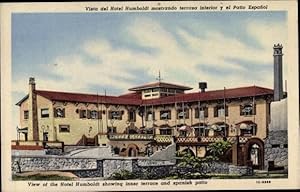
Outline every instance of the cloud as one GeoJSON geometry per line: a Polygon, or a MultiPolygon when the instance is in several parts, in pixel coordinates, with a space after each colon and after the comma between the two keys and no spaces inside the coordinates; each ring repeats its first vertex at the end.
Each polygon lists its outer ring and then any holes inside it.
{"type": "MultiPolygon", "coordinates": [[[[286,28],[283,23],[277,22],[268,22],[253,20],[245,22],[245,28],[247,32],[246,36],[250,39],[257,43],[258,47],[249,45],[237,37],[226,34],[221,31],[211,30],[208,25],[199,35],[193,33],[183,26],[170,28],[164,25],[160,22],[149,17],[137,17],[129,22],[125,28],[120,28],[120,34],[123,34],[122,38],[127,39],[129,44],[124,47],[122,39],[118,39],[123,46],[117,46],[110,41],[109,38],[103,37],[96,39],[87,39],[81,44],[77,44],[80,48],[81,52],[57,57],[53,59],[55,66],[46,66],[43,70],[51,74],[54,78],[41,75],[36,76],[37,88],[55,90],[88,92],[90,86],[97,86],[114,87],[122,92],[126,92],[128,88],[136,85],[132,83],[152,80],[144,76],[155,78],[160,70],[165,81],[187,85],[196,88],[198,81],[207,81],[210,89],[219,89],[224,86],[231,87],[242,86],[257,83],[263,86],[272,87],[272,75],[266,75],[262,73],[266,71],[251,71],[248,65],[243,65],[237,61],[243,61],[257,67],[254,69],[267,68],[264,66],[272,65],[272,47],[274,43],[279,42],[286,43],[286,28]],[[137,49],[131,47],[134,46],[153,50],[149,52],[137,49]],[[228,75],[226,77],[221,71],[227,71],[228,75]],[[144,75],[133,71],[144,71],[144,75]],[[206,67],[213,70],[202,70],[206,67]]],[[[13,83],[14,91],[23,92],[27,92],[27,87],[22,79],[13,83]]]]}

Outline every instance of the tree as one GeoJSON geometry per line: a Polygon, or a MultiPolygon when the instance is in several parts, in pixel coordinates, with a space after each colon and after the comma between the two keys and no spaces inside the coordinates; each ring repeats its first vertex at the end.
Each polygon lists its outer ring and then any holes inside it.
{"type": "Polygon", "coordinates": [[[220,158],[226,151],[228,149],[231,147],[231,143],[228,141],[221,141],[213,143],[212,143],[208,145],[208,152],[210,153],[209,157],[206,157],[212,159],[210,160],[214,160],[216,161],[220,160],[220,158]]]}

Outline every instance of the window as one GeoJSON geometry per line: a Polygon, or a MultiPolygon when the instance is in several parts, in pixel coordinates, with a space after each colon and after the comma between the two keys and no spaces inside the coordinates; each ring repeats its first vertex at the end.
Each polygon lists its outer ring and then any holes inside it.
{"type": "Polygon", "coordinates": [[[152,92],[158,92],[159,90],[159,88],[156,88],[152,89],[152,92]]]}
{"type": "MultiPolygon", "coordinates": [[[[203,119],[208,117],[208,108],[206,107],[200,107],[200,119],[203,119]]],[[[195,108],[195,118],[199,118],[199,108],[195,108]]]]}
{"type": "Polygon", "coordinates": [[[70,125],[59,125],[59,132],[70,132],[70,125]]]}
{"type": "Polygon", "coordinates": [[[107,133],[112,134],[116,133],[116,127],[108,127],[107,133]]]}
{"type": "Polygon", "coordinates": [[[222,105],[218,106],[217,105],[214,109],[214,117],[224,117],[225,115],[228,116],[228,106],[225,107],[225,110],[223,105],[222,105]]]}
{"type": "Polygon", "coordinates": [[[182,110],[183,109],[179,109],[178,111],[177,109],[177,119],[188,119],[189,117],[189,113],[188,109],[182,110]]]}
{"type": "Polygon", "coordinates": [[[60,118],[64,118],[65,116],[65,109],[63,108],[54,108],[54,115],[55,119],[56,117],[60,118]]]}
{"type": "Polygon", "coordinates": [[[160,129],[160,135],[172,135],[172,130],[170,129],[160,129]]]}
{"type": "Polygon", "coordinates": [[[79,110],[79,117],[82,118],[87,118],[87,110],[79,110]]]}
{"type": "Polygon", "coordinates": [[[46,118],[49,117],[49,109],[47,108],[43,109],[41,109],[41,116],[42,118],[46,118]]]}
{"type": "Polygon", "coordinates": [[[29,112],[30,111],[26,110],[24,112],[24,119],[28,119],[29,117],[29,112]]]}
{"type": "Polygon", "coordinates": [[[215,125],[215,128],[213,129],[214,131],[214,136],[219,137],[227,137],[228,135],[228,125],[221,124],[223,125],[215,125]]]}
{"type": "Polygon", "coordinates": [[[175,90],[173,89],[168,89],[168,92],[171,93],[175,93],[175,90]]]}
{"type": "Polygon", "coordinates": [[[100,111],[92,110],[93,111],[87,110],[87,118],[90,119],[101,119],[102,117],[102,116],[100,111]]]}
{"type": "Polygon", "coordinates": [[[247,125],[245,128],[241,128],[241,125],[240,128],[241,136],[252,136],[256,135],[256,124],[251,124],[247,125]]]}
{"type": "Polygon", "coordinates": [[[187,131],[182,131],[182,129],[179,133],[179,137],[186,137],[187,135],[187,131]]]}
{"type": "Polygon", "coordinates": [[[144,95],[144,97],[150,97],[152,95],[150,94],[146,94],[148,95],[144,95]]]}
{"type": "Polygon", "coordinates": [[[146,89],[148,90],[144,90],[144,93],[148,93],[151,92],[151,89],[146,89]]]}
{"type": "Polygon", "coordinates": [[[151,95],[153,96],[158,96],[160,94],[156,93],[154,94],[151,95]]]}
{"type": "Polygon", "coordinates": [[[128,110],[128,121],[133,122],[137,121],[136,120],[136,114],[134,110],[130,110],[129,112],[128,110]]]}
{"type": "Polygon", "coordinates": [[[160,119],[163,120],[171,119],[171,110],[164,110],[160,111],[160,119]]]}
{"type": "Polygon", "coordinates": [[[243,116],[251,115],[255,115],[256,111],[256,107],[255,103],[254,106],[251,102],[251,104],[247,103],[249,104],[240,105],[240,115],[243,116]]]}
{"type": "Polygon", "coordinates": [[[109,119],[122,120],[122,111],[109,111],[109,119]]]}
{"type": "Polygon", "coordinates": [[[207,134],[205,134],[209,131],[206,131],[205,126],[202,126],[198,127],[194,127],[195,132],[195,136],[198,137],[203,136],[207,136],[207,134]]]}
{"type": "Polygon", "coordinates": [[[146,121],[150,121],[155,120],[155,112],[151,111],[147,111],[146,117],[146,121]]]}

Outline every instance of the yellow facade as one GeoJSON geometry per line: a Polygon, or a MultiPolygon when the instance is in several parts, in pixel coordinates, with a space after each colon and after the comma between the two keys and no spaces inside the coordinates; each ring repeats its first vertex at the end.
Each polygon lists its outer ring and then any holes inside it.
{"type": "MultiPolygon", "coordinates": [[[[48,141],[62,141],[67,145],[76,145],[84,135],[89,138],[94,138],[97,134],[104,135],[108,132],[107,127],[115,127],[118,134],[122,134],[126,133],[126,128],[132,125],[128,118],[128,111],[130,107],[122,105],[100,105],[83,103],[51,101],[37,94],[37,104],[38,118],[39,136],[40,140],[43,140],[43,133],[48,132],[48,141]],[[102,119],[80,118],[79,115],[78,110],[92,110],[101,111],[102,115],[102,119]],[[116,119],[115,120],[109,119],[108,111],[116,111],[114,110],[122,111],[122,120],[116,119]],[[61,108],[65,109],[65,118],[54,117],[54,108],[61,108]],[[41,109],[48,109],[49,117],[41,117],[41,109]],[[65,125],[69,126],[69,132],[64,132],[60,131],[60,125],[65,125]]],[[[186,124],[190,126],[194,124],[199,123],[199,118],[195,118],[195,111],[197,107],[196,104],[189,107],[189,118],[185,119],[176,119],[177,115],[175,105],[169,105],[168,107],[158,106],[147,106],[146,111],[150,110],[155,112],[155,119],[146,121],[145,116],[143,118],[139,115],[137,110],[135,110],[136,121],[134,122],[134,127],[141,128],[143,124],[147,127],[151,127],[155,126],[155,134],[160,135],[160,126],[167,124],[173,129],[172,134],[179,137],[179,132],[175,129],[176,125],[182,124],[186,124]],[[171,119],[167,120],[160,120],[160,110],[171,109],[171,119]]],[[[226,122],[229,126],[228,136],[235,136],[236,132],[235,125],[240,122],[248,120],[257,123],[257,133],[253,136],[263,139],[266,137],[269,118],[268,107],[269,103],[263,99],[258,99],[255,101],[256,105],[256,115],[240,116],[240,104],[248,101],[246,100],[241,102],[235,101],[228,103],[228,115],[226,118],[226,122]]],[[[20,119],[21,127],[28,127],[28,140],[32,140],[32,129],[30,128],[31,116],[27,119],[24,119],[24,111],[29,110],[29,99],[26,99],[20,106],[20,119]]],[[[214,108],[216,104],[212,102],[208,104],[208,117],[204,119],[200,120],[201,123],[205,123],[209,125],[219,122],[223,122],[225,121],[224,117],[214,117],[214,108]]],[[[107,144],[107,137],[102,136],[98,144],[107,144]]],[[[187,135],[190,137],[195,136],[194,130],[187,135]]],[[[209,135],[213,136],[213,132],[209,131],[209,135]]],[[[24,136],[21,136],[20,140],[24,140],[24,136]]]]}

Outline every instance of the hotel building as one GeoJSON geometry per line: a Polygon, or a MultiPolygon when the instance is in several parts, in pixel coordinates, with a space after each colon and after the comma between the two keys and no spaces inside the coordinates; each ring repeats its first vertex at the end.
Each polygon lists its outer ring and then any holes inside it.
{"type": "Polygon", "coordinates": [[[154,153],[175,144],[178,151],[188,150],[198,157],[204,157],[207,153],[207,145],[216,141],[227,140],[235,144],[228,152],[229,160],[240,165],[245,165],[250,161],[256,168],[263,169],[263,159],[264,140],[268,134],[268,128],[270,121],[270,102],[283,98],[281,70],[282,61],[282,45],[274,45],[274,69],[280,67],[275,73],[275,78],[280,77],[274,86],[275,90],[257,86],[250,86],[207,91],[207,82],[199,82],[200,91],[186,93],[190,87],[160,81],[128,89],[130,93],[124,95],[114,96],[91,94],[61,92],[35,89],[35,78],[29,78],[29,93],[16,104],[20,107],[20,128],[18,128],[18,139],[12,143],[12,149],[41,149],[49,147],[73,145],[90,146],[110,146],[114,154],[121,156],[150,156],[154,153]],[[251,154],[257,155],[254,159],[251,154]]]}

